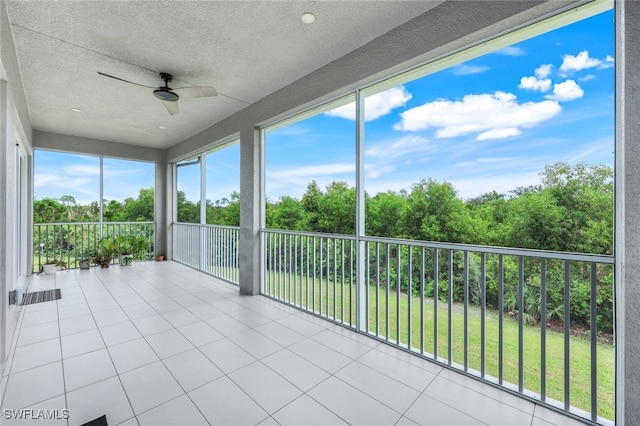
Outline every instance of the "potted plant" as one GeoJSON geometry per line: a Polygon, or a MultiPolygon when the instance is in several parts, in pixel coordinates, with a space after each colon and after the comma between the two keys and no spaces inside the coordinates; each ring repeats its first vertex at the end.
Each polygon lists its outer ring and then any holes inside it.
{"type": "Polygon", "coordinates": [[[131,247],[130,236],[120,236],[115,239],[116,248],[118,253],[119,260],[119,264],[125,266],[130,264],[133,260],[133,255],[131,252],[131,247]]]}
{"type": "Polygon", "coordinates": [[[66,262],[62,260],[59,260],[54,258],[54,259],[48,261],[44,264],[41,265],[40,271],[45,273],[43,274],[48,275],[52,275],[56,273],[58,268],[59,267],[64,270],[67,266],[66,262]]]}
{"type": "Polygon", "coordinates": [[[119,259],[119,263],[125,266],[131,264],[134,259],[140,260],[148,253],[149,245],[146,239],[140,236],[129,235],[125,237],[118,237],[115,241],[120,258],[119,259]]]}
{"type": "Polygon", "coordinates": [[[79,268],[82,269],[89,269],[90,267],[90,260],[91,260],[89,255],[85,253],[79,259],[79,268]]]}
{"type": "Polygon", "coordinates": [[[98,241],[96,247],[93,251],[91,255],[91,260],[94,264],[98,265],[102,268],[108,268],[110,264],[113,259],[118,253],[117,245],[114,239],[110,237],[105,237],[98,241]]]}

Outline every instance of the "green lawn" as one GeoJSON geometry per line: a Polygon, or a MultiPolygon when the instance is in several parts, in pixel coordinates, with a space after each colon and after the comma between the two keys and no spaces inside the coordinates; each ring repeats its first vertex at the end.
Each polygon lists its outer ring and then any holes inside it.
{"type": "MultiPolygon", "coordinates": [[[[422,333],[424,333],[424,353],[434,354],[434,299],[425,298],[422,310],[420,297],[410,297],[402,292],[398,298],[395,288],[390,288],[388,300],[386,287],[380,287],[378,295],[379,309],[376,313],[376,286],[369,286],[369,332],[376,333],[376,324],[379,337],[404,346],[408,345],[409,326],[411,322],[411,346],[420,350],[422,333]],[[421,311],[424,317],[424,331],[420,326],[421,311]],[[387,329],[387,299],[389,310],[387,329]]],[[[267,273],[265,290],[267,294],[327,316],[338,321],[355,324],[355,286],[344,283],[316,279],[315,286],[312,279],[294,275],[267,273]]],[[[570,336],[570,405],[590,412],[591,389],[590,376],[591,346],[587,339],[570,336]]],[[[614,416],[614,348],[608,344],[597,344],[597,389],[598,415],[611,420],[614,416]]],[[[564,403],[564,334],[547,329],[546,338],[546,396],[564,403]]],[[[538,394],[541,389],[541,329],[537,326],[524,325],[523,336],[523,387],[538,394]]],[[[518,321],[505,313],[503,324],[503,381],[518,385],[518,321]]],[[[496,311],[487,310],[485,314],[485,375],[498,377],[499,317],[496,311]]],[[[467,313],[468,321],[468,368],[481,371],[481,312],[478,307],[470,306],[467,313]]],[[[451,314],[452,362],[464,365],[464,305],[454,304],[451,314]]],[[[448,334],[449,324],[449,309],[447,303],[437,302],[438,326],[437,348],[439,357],[447,359],[449,348],[448,334]]]]}

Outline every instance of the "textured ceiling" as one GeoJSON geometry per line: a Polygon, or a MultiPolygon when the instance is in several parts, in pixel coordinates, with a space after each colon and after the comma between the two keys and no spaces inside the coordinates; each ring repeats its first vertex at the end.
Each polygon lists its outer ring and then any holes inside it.
{"type": "Polygon", "coordinates": [[[359,47],[440,3],[435,1],[180,1],[7,1],[7,7],[33,128],[38,130],[158,148],[167,148],[205,129],[226,117],[359,47]],[[220,92],[218,97],[180,100],[180,114],[171,117],[160,102],[144,89],[99,76],[98,71],[149,86],[161,86],[158,71],[174,74],[173,88],[192,85],[213,86],[220,92]],[[305,11],[316,14],[316,23],[304,25],[299,18],[305,11]],[[73,112],[70,108],[80,108],[82,112],[73,112]]]}

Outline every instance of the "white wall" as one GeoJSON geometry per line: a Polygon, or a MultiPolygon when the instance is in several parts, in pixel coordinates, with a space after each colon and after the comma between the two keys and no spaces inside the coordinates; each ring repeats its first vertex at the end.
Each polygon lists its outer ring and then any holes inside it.
{"type": "MultiPolygon", "coordinates": [[[[18,180],[16,163],[17,149],[16,144],[20,141],[22,150],[26,153],[25,164],[27,170],[31,170],[31,124],[18,67],[18,63],[6,11],[5,3],[1,1],[0,6],[0,371],[4,370],[5,362],[17,323],[19,308],[14,305],[9,305],[9,292],[20,284],[18,278],[21,274],[16,265],[25,264],[17,261],[16,247],[19,238],[23,247],[30,247],[29,234],[27,230],[31,228],[31,202],[27,204],[26,224],[21,231],[17,230],[16,204],[19,198],[17,193],[16,184],[18,180]],[[15,137],[17,131],[24,136],[18,141],[15,137]]],[[[23,196],[30,200],[31,193],[30,189],[31,185],[29,176],[23,196]]],[[[31,250],[27,249],[25,254],[30,258],[31,250]]]]}

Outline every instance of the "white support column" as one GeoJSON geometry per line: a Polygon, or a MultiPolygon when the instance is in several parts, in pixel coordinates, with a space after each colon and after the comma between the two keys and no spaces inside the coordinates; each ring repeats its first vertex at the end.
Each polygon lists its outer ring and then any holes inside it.
{"type": "Polygon", "coordinates": [[[367,315],[368,303],[366,295],[366,266],[365,260],[366,252],[366,243],[361,239],[365,234],[365,188],[364,171],[365,167],[364,144],[364,96],[359,89],[356,93],[356,242],[357,276],[356,280],[357,286],[357,315],[356,324],[357,330],[362,331],[366,330],[367,322],[367,315]]]}
{"type": "MultiPolygon", "coordinates": [[[[202,153],[199,158],[200,174],[200,224],[206,224],[206,156],[202,153]]],[[[199,247],[199,266],[200,270],[207,270],[207,260],[209,253],[209,248],[206,239],[206,231],[204,227],[200,227],[199,238],[200,243],[199,247]]]]}
{"type": "Polygon", "coordinates": [[[261,252],[260,233],[262,222],[261,206],[262,202],[262,171],[263,167],[262,144],[259,128],[250,127],[241,130],[240,135],[240,231],[239,241],[240,263],[239,279],[240,294],[257,295],[260,291],[261,252]]]}
{"type": "Polygon", "coordinates": [[[621,425],[626,424],[635,424],[640,418],[640,119],[640,32],[640,2],[617,0],[616,5],[616,186],[616,245],[615,249],[616,265],[616,353],[617,361],[616,384],[616,423],[621,425]]]}
{"type": "Polygon", "coordinates": [[[155,233],[155,249],[156,255],[164,255],[168,261],[169,255],[171,238],[170,234],[173,215],[171,214],[173,203],[169,196],[173,190],[172,175],[165,156],[163,159],[155,163],[155,188],[154,192],[155,206],[154,211],[155,233]]]}

